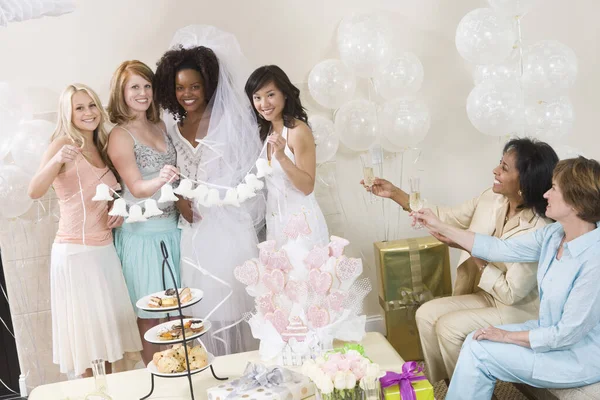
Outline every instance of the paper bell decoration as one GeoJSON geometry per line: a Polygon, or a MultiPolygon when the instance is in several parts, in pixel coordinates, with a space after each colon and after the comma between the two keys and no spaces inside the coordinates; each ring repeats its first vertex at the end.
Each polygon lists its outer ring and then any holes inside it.
{"type": "Polygon", "coordinates": [[[129,215],[127,211],[126,202],[124,199],[120,198],[115,200],[113,206],[111,210],[108,214],[111,216],[113,216],[128,217],[129,215]]]}
{"type": "Polygon", "coordinates": [[[129,217],[124,221],[127,223],[139,222],[143,222],[147,220],[142,214],[142,209],[138,204],[131,206],[129,210],[129,217]]]}
{"type": "Polygon", "coordinates": [[[200,204],[204,204],[204,202],[209,191],[209,188],[205,185],[199,184],[193,191],[193,193],[192,198],[197,200],[200,204]]]}
{"type": "Polygon", "coordinates": [[[255,192],[254,191],[249,185],[242,183],[238,185],[236,189],[239,201],[242,202],[246,200],[256,196],[255,192]]]}
{"type": "Polygon", "coordinates": [[[266,159],[262,158],[261,158],[256,161],[257,175],[256,173],[257,178],[262,178],[272,174],[273,170],[273,169],[269,164],[269,163],[266,159]]]}
{"type": "Polygon", "coordinates": [[[181,179],[179,186],[175,189],[173,191],[174,194],[177,194],[186,198],[193,198],[194,196],[194,192],[192,188],[193,184],[193,182],[189,179],[183,179],[182,181],[181,179]]]}
{"type": "Polygon", "coordinates": [[[225,197],[222,202],[223,205],[231,205],[236,207],[240,207],[240,203],[238,199],[238,194],[236,189],[232,188],[231,188],[227,190],[225,197]]]}
{"type": "Polygon", "coordinates": [[[92,201],[110,201],[114,200],[110,193],[108,185],[102,183],[97,185],[96,189],[96,193],[94,197],[93,196],[92,201]]]}
{"type": "Polygon", "coordinates": [[[204,206],[209,207],[211,207],[215,205],[220,205],[221,202],[220,197],[219,191],[216,189],[210,189],[207,196],[205,201],[204,202],[204,206]]]}
{"type": "Polygon", "coordinates": [[[252,174],[247,174],[245,178],[246,184],[247,184],[255,191],[260,190],[264,187],[264,183],[258,179],[256,175],[252,174]]]}
{"type": "Polygon", "coordinates": [[[164,211],[162,211],[158,208],[157,203],[154,199],[147,199],[144,204],[144,208],[145,208],[143,216],[146,218],[149,218],[155,216],[162,215],[164,211]]]}
{"type": "Polygon", "coordinates": [[[166,184],[161,187],[161,195],[158,201],[158,203],[162,203],[178,201],[178,199],[173,192],[173,188],[170,184],[166,184]]]}

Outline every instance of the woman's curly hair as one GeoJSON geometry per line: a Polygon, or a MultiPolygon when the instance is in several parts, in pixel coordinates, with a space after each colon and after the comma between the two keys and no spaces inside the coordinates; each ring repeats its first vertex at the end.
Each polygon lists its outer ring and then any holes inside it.
{"type": "Polygon", "coordinates": [[[219,64],[218,59],[214,52],[209,48],[202,46],[187,49],[180,46],[166,52],[157,63],[157,68],[153,82],[154,90],[154,101],[158,106],[171,113],[176,119],[182,123],[186,116],[185,110],[179,103],[176,97],[175,86],[176,75],[180,70],[191,69],[199,72],[202,77],[205,97],[207,104],[211,100],[217,88],[219,75],[219,64]]]}

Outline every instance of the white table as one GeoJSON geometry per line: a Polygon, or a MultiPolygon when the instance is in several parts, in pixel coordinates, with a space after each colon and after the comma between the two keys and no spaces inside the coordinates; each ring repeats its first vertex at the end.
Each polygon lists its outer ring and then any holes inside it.
{"type": "MultiPolygon", "coordinates": [[[[107,375],[108,391],[113,400],[137,400],[149,393],[151,382],[150,373],[145,369],[135,370],[107,375]]],[[[81,400],[94,389],[94,382],[93,377],[39,386],[34,389],[29,396],[29,400],[81,400]]],[[[382,370],[401,371],[403,360],[381,333],[372,332],[367,334],[362,342],[366,355],[374,362],[379,364],[382,370]]],[[[216,358],[213,364],[217,376],[222,377],[236,378],[241,376],[248,362],[261,363],[257,350],[252,352],[240,353],[216,358]]],[[[187,377],[175,378],[165,378],[155,377],[155,386],[153,394],[148,400],[157,399],[179,400],[190,399],[189,388],[187,377]]],[[[206,400],[206,389],[219,384],[209,369],[192,376],[195,400],[206,400]]]]}

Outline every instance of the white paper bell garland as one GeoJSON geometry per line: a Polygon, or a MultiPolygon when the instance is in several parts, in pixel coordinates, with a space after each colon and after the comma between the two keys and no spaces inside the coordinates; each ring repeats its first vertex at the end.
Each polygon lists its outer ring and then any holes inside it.
{"type": "Polygon", "coordinates": [[[256,161],[256,166],[257,170],[256,177],[261,178],[271,175],[273,171],[273,169],[269,164],[269,163],[266,159],[262,158],[261,158],[256,161]]]}
{"type": "Polygon", "coordinates": [[[251,189],[255,191],[260,190],[264,187],[264,182],[260,181],[255,174],[247,174],[245,178],[246,183],[251,189]]]}
{"type": "Polygon", "coordinates": [[[179,200],[175,194],[174,194],[172,185],[171,185],[167,183],[161,187],[161,195],[158,201],[158,203],[174,202],[179,200]]]}
{"type": "Polygon", "coordinates": [[[140,206],[136,204],[130,207],[129,212],[129,217],[124,221],[127,223],[139,222],[143,222],[147,220],[143,215],[141,206],[140,206]]]}
{"type": "Polygon", "coordinates": [[[220,205],[221,203],[219,191],[216,189],[210,189],[206,198],[203,205],[206,207],[212,207],[210,206],[220,205]]]}
{"type": "Polygon", "coordinates": [[[193,188],[194,181],[184,176],[177,188],[173,189],[172,185],[168,183],[162,186],[159,200],[149,199],[145,200],[143,213],[140,203],[131,205],[128,211],[126,200],[120,197],[115,200],[110,193],[110,188],[104,183],[97,185],[93,201],[114,201],[113,207],[108,214],[112,216],[126,217],[126,223],[141,222],[145,221],[149,218],[163,214],[157,204],[179,201],[177,194],[186,198],[195,200],[201,205],[206,207],[219,206],[229,206],[240,207],[241,203],[256,196],[256,191],[263,189],[265,184],[259,179],[271,175],[273,170],[266,159],[259,159],[256,163],[257,174],[248,173],[242,182],[235,188],[228,188],[225,197],[221,199],[219,190],[215,188],[209,188],[210,184],[198,183],[197,187],[193,188]]]}
{"type": "Polygon", "coordinates": [[[190,179],[184,179],[182,180],[181,180],[179,185],[175,190],[174,188],[173,193],[184,197],[190,199],[194,198],[194,190],[192,189],[193,183],[190,179]]]}
{"type": "Polygon", "coordinates": [[[192,198],[196,200],[201,204],[203,205],[207,195],[208,195],[209,189],[206,185],[200,184],[193,190],[193,194],[192,198]]]}
{"type": "Polygon", "coordinates": [[[129,215],[127,211],[127,205],[125,200],[121,198],[115,200],[112,209],[109,211],[108,215],[113,216],[128,217],[129,215]]]}
{"type": "Polygon", "coordinates": [[[102,184],[97,185],[96,189],[96,193],[94,197],[93,196],[92,201],[111,201],[114,199],[113,198],[110,194],[110,189],[108,185],[102,183],[102,184]]]}
{"type": "Polygon", "coordinates": [[[157,202],[153,199],[146,199],[144,205],[145,208],[143,216],[146,218],[149,218],[155,216],[161,215],[164,213],[158,207],[157,202]]]}
{"type": "Polygon", "coordinates": [[[243,202],[247,200],[256,196],[256,195],[253,189],[248,185],[244,183],[242,183],[237,186],[236,190],[237,192],[239,202],[243,202]]]}
{"type": "Polygon", "coordinates": [[[222,205],[231,205],[236,207],[240,207],[240,202],[239,202],[237,190],[233,188],[231,188],[227,190],[225,197],[222,202],[222,205]]]}

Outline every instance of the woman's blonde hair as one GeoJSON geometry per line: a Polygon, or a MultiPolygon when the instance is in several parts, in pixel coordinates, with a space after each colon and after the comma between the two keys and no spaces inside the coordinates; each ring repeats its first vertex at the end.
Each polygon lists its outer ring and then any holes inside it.
{"type": "MultiPolygon", "coordinates": [[[[145,64],[137,60],[124,61],[117,69],[113,75],[111,82],[110,96],[107,110],[112,123],[117,124],[125,124],[131,121],[135,118],[130,112],[129,106],[125,103],[124,93],[125,85],[128,79],[133,75],[138,75],[152,84],[154,77],[153,71],[145,64]]],[[[151,104],[146,112],[146,116],[149,121],[157,124],[160,120],[159,112],[154,102],[150,98],[151,104]]]]}
{"type": "Polygon", "coordinates": [[[100,113],[100,120],[98,126],[93,133],[93,142],[99,152],[104,163],[115,173],[115,170],[107,154],[108,142],[108,133],[104,125],[108,119],[107,115],[97,94],[91,88],[82,84],[76,83],[68,86],[64,89],[60,97],[58,109],[57,124],[56,128],[51,138],[51,141],[63,136],[67,136],[76,146],[83,148],[85,144],[85,138],[79,129],[72,122],[73,109],[72,100],[73,95],[78,92],[84,92],[88,94],[96,105],[100,113]]]}

